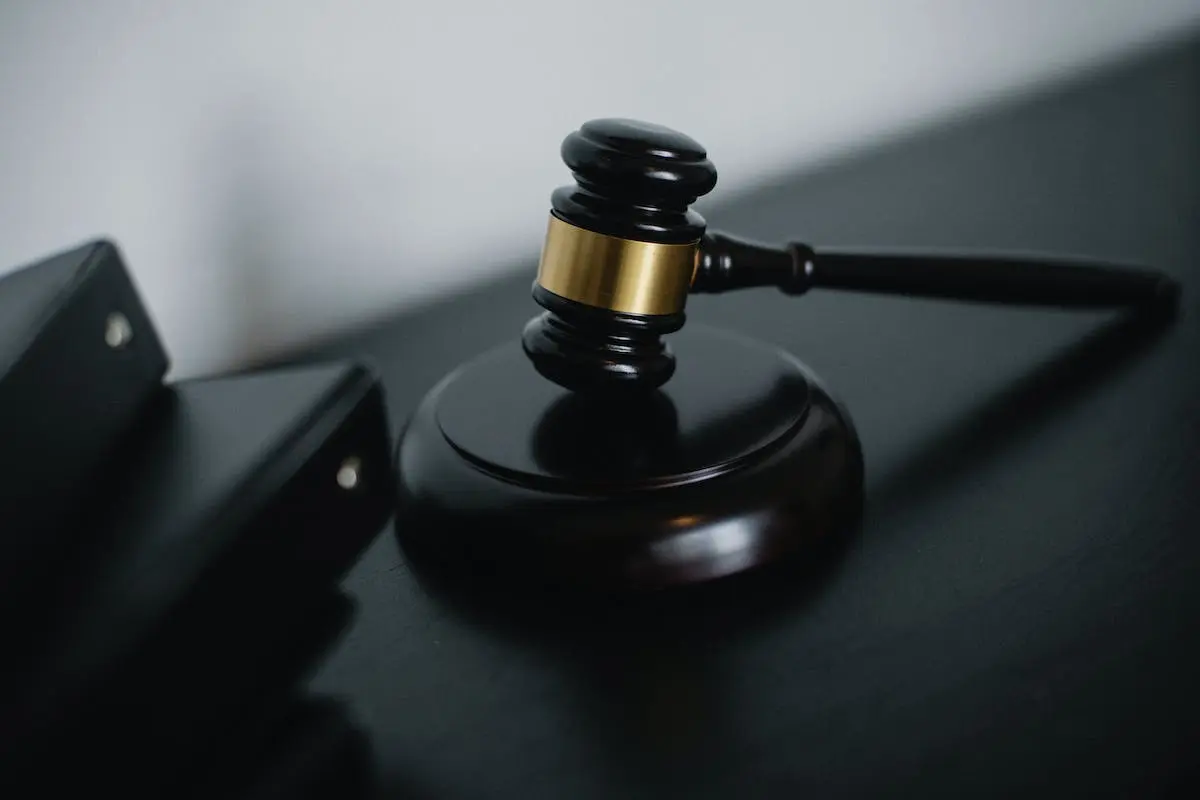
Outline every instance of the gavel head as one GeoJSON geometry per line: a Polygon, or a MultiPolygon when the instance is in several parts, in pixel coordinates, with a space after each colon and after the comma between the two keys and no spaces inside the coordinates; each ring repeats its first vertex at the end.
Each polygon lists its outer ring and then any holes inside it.
{"type": "Polygon", "coordinates": [[[696,269],[699,242],[705,231],[705,220],[689,206],[714,188],[718,176],[703,147],[690,137],[661,126],[624,119],[603,119],[590,121],[564,139],[560,152],[577,183],[552,192],[550,218],[532,297],[546,310],[527,324],[522,339],[525,352],[541,375],[573,391],[648,390],[664,384],[675,371],[674,355],[660,337],[683,327],[685,300],[696,269]]]}

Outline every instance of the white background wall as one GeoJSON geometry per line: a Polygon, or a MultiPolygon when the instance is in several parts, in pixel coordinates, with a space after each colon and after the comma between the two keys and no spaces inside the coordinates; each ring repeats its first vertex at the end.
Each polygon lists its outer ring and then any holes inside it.
{"type": "Polygon", "coordinates": [[[640,117],[678,127],[704,142],[722,174],[718,190],[726,195],[770,175],[1071,72],[1172,35],[1200,21],[1200,0],[591,0],[446,0],[440,3],[369,0],[0,0],[0,271],[100,233],[118,240],[173,354],[177,377],[211,371],[460,286],[539,248],[551,189],[569,179],[556,154],[561,137],[588,118],[611,115],[640,117]]]}

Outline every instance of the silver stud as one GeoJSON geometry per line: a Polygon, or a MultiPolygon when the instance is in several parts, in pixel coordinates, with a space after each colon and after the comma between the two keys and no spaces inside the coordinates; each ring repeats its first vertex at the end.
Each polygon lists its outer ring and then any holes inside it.
{"type": "Polygon", "coordinates": [[[343,461],[337,473],[336,479],[339,486],[345,490],[354,490],[358,485],[360,480],[361,460],[356,457],[349,457],[343,461]]]}
{"type": "Polygon", "coordinates": [[[107,317],[104,336],[106,344],[113,349],[122,349],[133,339],[133,332],[129,319],[119,312],[113,312],[107,317]]]}

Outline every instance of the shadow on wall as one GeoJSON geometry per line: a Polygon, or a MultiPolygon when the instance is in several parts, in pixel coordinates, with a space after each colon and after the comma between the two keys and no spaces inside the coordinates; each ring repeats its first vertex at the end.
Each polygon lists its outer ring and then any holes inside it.
{"type": "Polygon", "coordinates": [[[262,166],[269,157],[268,126],[250,109],[231,120],[231,125],[217,141],[214,149],[225,161],[224,186],[218,191],[212,233],[218,245],[217,258],[230,277],[227,288],[227,323],[236,327],[235,338],[242,358],[254,358],[265,350],[278,332],[278,307],[272,295],[271,284],[279,280],[272,272],[276,239],[282,234],[273,215],[275,204],[271,195],[271,182],[269,176],[262,174],[262,166]]]}
{"type": "MultiPolygon", "coordinates": [[[[208,309],[201,324],[222,327],[212,361],[260,362],[338,331],[350,330],[483,279],[503,279],[511,269],[533,270],[549,191],[569,179],[557,156],[557,144],[570,127],[550,132],[556,121],[539,120],[530,125],[530,139],[544,155],[535,170],[525,170],[512,183],[511,204],[504,201],[507,174],[530,160],[519,158],[479,178],[487,185],[456,186],[445,181],[463,181],[463,167],[445,162],[474,163],[495,144],[483,136],[471,151],[462,151],[462,132],[440,143],[433,120],[414,120],[414,131],[431,130],[427,158],[411,152],[391,159],[377,132],[363,138],[361,151],[354,151],[353,125],[336,139],[298,130],[305,118],[287,100],[255,96],[217,114],[217,129],[193,169],[205,175],[211,195],[202,214],[210,241],[204,250],[220,292],[215,297],[198,290],[195,302],[208,309]]],[[[714,145],[699,127],[696,131],[730,173],[715,202],[701,205],[712,222],[757,235],[803,234],[819,241],[910,245],[1037,246],[1037,231],[1016,231],[1011,241],[973,241],[970,230],[952,228],[919,241],[904,240],[927,229],[917,200],[906,217],[870,217],[870,199],[822,192],[824,168],[808,168],[719,199],[751,162],[742,146],[730,147],[731,134],[717,126],[714,145]],[[842,227],[847,207],[863,204],[862,225],[852,230],[842,227]]],[[[1036,173],[1011,180],[995,197],[998,212],[1020,192],[1036,192],[1036,173]]],[[[990,133],[985,132],[974,156],[983,167],[990,133]]],[[[912,184],[914,198],[941,187],[921,185],[918,174],[912,184]]],[[[796,133],[799,150],[811,150],[803,132],[796,133]]],[[[914,179],[910,174],[898,174],[897,181],[914,179]]],[[[197,290],[182,279],[181,290],[197,290]]],[[[133,261],[134,273],[148,269],[133,261]]],[[[182,355],[197,346],[184,343],[182,355]]],[[[596,115],[608,112],[598,103],[596,115]]]]}

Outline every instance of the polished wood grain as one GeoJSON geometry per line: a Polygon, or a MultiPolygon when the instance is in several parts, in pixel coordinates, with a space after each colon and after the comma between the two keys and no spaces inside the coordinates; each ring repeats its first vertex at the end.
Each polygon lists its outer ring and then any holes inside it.
{"type": "Polygon", "coordinates": [[[643,590],[722,578],[789,558],[816,559],[831,539],[848,537],[861,516],[863,475],[861,446],[847,414],[803,364],[774,348],[716,330],[694,325],[675,338],[682,366],[664,389],[647,395],[627,396],[570,392],[545,379],[530,364],[516,341],[498,347],[454,372],[430,392],[409,421],[398,448],[399,500],[396,529],[408,551],[421,549],[446,562],[446,570],[470,570],[500,577],[497,593],[537,584],[562,590],[643,590]]]}

